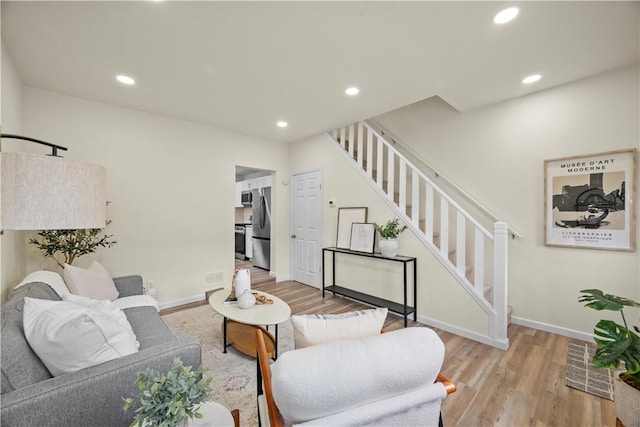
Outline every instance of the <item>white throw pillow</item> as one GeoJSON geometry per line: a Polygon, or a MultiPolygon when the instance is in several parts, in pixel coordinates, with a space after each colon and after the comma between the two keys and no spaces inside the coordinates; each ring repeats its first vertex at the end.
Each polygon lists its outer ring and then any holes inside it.
{"type": "Polygon", "coordinates": [[[118,298],[119,293],[108,271],[98,262],[94,261],[92,265],[87,269],[76,267],[65,263],[64,268],[63,276],[67,286],[72,294],[80,295],[94,299],[107,299],[112,301],[118,298]]]}
{"type": "Polygon", "coordinates": [[[335,340],[358,338],[379,334],[383,326],[388,312],[388,308],[378,308],[376,309],[369,309],[334,315],[323,315],[319,314],[301,315],[295,315],[291,316],[291,321],[294,331],[294,336],[295,348],[298,349],[335,340]]]}
{"type": "Polygon", "coordinates": [[[48,284],[58,295],[61,299],[65,295],[69,294],[69,290],[66,285],[62,277],[58,273],[51,271],[42,270],[33,272],[27,275],[16,287],[17,288],[28,283],[35,282],[40,282],[48,284]]]}
{"type": "Polygon", "coordinates": [[[131,333],[108,314],[98,310],[65,301],[55,301],[43,300],[26,297],[23,314],[25,336],[29,344],[53,376],[57,376],[75,371],[137,352],[137,341],[131,338],[131,333]]]}
{"type": "Polygon", "coordinates": [[[97,300],[77,295],[68,294],[63,297],[64,301],[70,302],[78,305],[95,309],[109,315],[127,330],[131,335],[132,340],[136,342],[136,348],[139,348],[139,343],[126,316],[118,304],[107,300],[97,300]]]}

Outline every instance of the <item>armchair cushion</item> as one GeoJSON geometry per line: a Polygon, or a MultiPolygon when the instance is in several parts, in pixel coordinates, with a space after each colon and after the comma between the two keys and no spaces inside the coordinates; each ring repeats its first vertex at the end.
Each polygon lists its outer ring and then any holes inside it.
{"type": "Polygon", "coordinates": [[[294,336],[295,348],[298,349],[326,342],[344,339],[359,338],[380,334],[388,313],[388,308],[378,308],[376,309],[368,309],[333,315],[318,314],[300,315],[294,315],[290,317],[294,332],[294,336]]]}
{"type": "MultiPolygon", "coordinates": [[[[434,331],[427,328],[418,327],[404,329],[365,338],[330,342],[284,353],[271,367],[273,397],[287,425],[317,419],[411,392],[426,386],[433,386],[444,359],[444,345],[434,331]]],[[[441,384],[436,384],[443,396],[447,394],[441,384]]]]}

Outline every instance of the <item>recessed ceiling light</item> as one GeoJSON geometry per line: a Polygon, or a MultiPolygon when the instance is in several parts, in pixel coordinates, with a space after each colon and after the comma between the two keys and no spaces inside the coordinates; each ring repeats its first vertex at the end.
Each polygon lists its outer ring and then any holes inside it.
{"type": "Polygon", "coordinates": [[[131,77],[124,75],[117,75],[116,78],[119,82],[127,85],[131,85],[135,84],[135,80],[131,77]]]}
{"type": "Polygon", "coordinates": [[[534,74],[524,78],[521,83],[528,84],[534,83],[540,80],[542,76],[539,74],[534,74]]]}
{"type": "Polygon", "coordinates": [[[282,128],[286,128],[288,125],[289,124],[285,121],[278,121],[277,124],[278,127],[282,128]]]}
{"type": "Polygon", "coordinates": [[[346,89],[345,92],[347,95],[352,96],[356,95],[359,93],[359,89],[356,87],[350,87],[346,89]]]}
{"type": "Polygon", "coordinates": [[[519,13],[519,9],[515,7],[511,7],[503,10],[497,13],[494,17],[493,22],[497,24],[503,24],[508,22],[514,19],[519,13]]]}

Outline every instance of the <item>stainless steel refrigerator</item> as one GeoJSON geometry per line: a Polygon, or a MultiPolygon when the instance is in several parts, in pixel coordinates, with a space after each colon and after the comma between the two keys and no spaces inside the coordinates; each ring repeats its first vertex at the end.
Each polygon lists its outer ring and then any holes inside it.
{"type": "Polygon", "coordinates": [[[264,188],[252,190],[252,200],[253,206],[252,215],[253,235],[252,239],[253,261],[253,266],[269,270],[270,268],[270,245],[271,223],[271,187],[264,187],[264,188]]]}

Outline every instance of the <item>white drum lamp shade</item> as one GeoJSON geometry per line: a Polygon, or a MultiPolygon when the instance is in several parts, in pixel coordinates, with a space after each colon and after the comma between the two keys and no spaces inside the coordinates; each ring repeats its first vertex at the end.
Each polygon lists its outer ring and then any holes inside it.
{"type": "Polygon", "coordinates": [[[51,156],[36,155],[24,153],[9,153],[1,152],[0,156],[1,180],[0,230],[9,230],[82,229],[87,228],[104,228],[106,223],[106,171],[104,167],[88,163],[51,156]]]}

